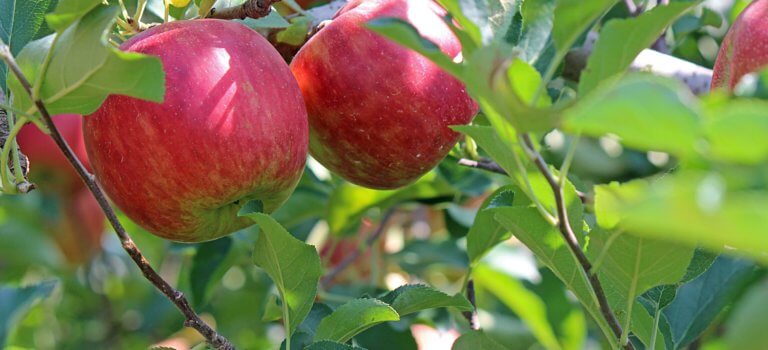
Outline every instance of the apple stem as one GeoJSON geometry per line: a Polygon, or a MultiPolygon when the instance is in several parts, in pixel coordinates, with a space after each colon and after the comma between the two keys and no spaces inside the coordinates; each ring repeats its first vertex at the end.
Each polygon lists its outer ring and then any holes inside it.
{"type": "Polygon", "coordinates": [[[373,245],[383,234],[386,230],[389,221],[395,212],[393,208],[384,214],[377,229],[365,240],[365,249],[357,249],[348,255],[338,264],[321,279],[320,283],[323,289],[327,289],[332,283],[335,278],[355,261],[363,253],[368,249],[370,249],[373,245]]]}
{"type": "Polygon", "coordinates": [[[248,0],[238,6],[230,7],[219,10],[213,8],[205,18],[226,19],[226,20],[233,19],[242,19],[251,18],[258,19],[267,16],[271,10],[271,5],[282,0],[248,0]]]}
{"type": "Polygon", "coordinates": [[[184,324],[198,331],[215,350],[235,350],[234,345],[227,339],[218,333],[197,315],[182,292],[175,289],[157,273],[143,255],[130,236],[119,221],[115,212],[107,200],[102,190],[97,184],[93,175],[89,173],[61,135],[41,99],[33,97],[32,87],[13,57],[8,46],[0,43],[0,59],[5,61],[10,70],[16,77],[28,95],[33,99],[38,111],[42,116],[44,123],[50,131],[50,135],[93,195],[113,228],[119,239],[123,248],[139,268],[144,276],[178,308],[186,319],[184,324]]]}

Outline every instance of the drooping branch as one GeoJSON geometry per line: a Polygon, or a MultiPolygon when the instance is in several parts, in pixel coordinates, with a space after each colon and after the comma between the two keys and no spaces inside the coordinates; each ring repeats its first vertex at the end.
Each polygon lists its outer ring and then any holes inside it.
{"type": "Polygon", "coordinates": [[[197,315],[182,292],[175,289],[154,270],[121,224],[103,192],[96,182],[94,176],[88,172],[59,132],[42,100],[36,98],[32,92],[32,86],[19,67],[6,45],[0,45],[0,60],[4,60],[10,70],[14,74],[34,103],[45,124],[50,131],[50,135],[93,195],[113,228],[119,239],[123,248],[139,268],[144,276],[181,311],[185,318],[185,326],[190,327],[198,331],[215,350],[235,350],[234,345],[227,339],[218,333],[197,315]]]}
{"type": "Polygon", "coordinates": [[[213,8],[210,12],[207,18],[224,19],[241,19],[252,18],[256,19],[264,17],[270,13],[272,4],[279,2],[280,0],[246,0],[242,5],[220,9],[213,8]]]}
{"type": "MultiPolygon", "coordinates": [[[[623,332],[621,325],[609,305],[605,292],[597,275],[593,270],[593,266],[583,251],[579,243],[575,233],[570,223],[566,204],[564,196],[564,189],[552,173],[541,155],[536,149],[529,134],[522,134],[521,139],[521,144],[531,160],[536,166],[547,181],[551,188],[555,198],[558,223],[558,228],[565,241],[577,260],[583,271],[586,275],[597,299],[600,311],[603,317],[607,322],[617,339],[621,339],[623,332]]],[[[624,349],[635,349],[630,341],[625,344],[621,344],[624,349]]]]}

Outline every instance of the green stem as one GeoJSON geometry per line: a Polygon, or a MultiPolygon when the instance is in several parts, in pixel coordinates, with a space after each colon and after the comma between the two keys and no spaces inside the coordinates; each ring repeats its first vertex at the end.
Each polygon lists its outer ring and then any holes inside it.
{"type": "Polygon", "coordinates": [[[133,27],[138,30],[140,27],[141,19],[143,15],[147,2],[147,0],[139,0],[135,14],[133,18],[134,22],[133,21],[134,25],[133,27]]]}
{"type": "Polygon", "coordinates": [[[164,23],[170,22],[169,21],[169,15],[170,7],[169,9],[170,3],[169,5],[169,0],[164,0],[164,19],[163,17],[164,23]]]}
{"type": "Polygon", "coordinates": [[[286,349],[289,350],[291,349],[291,331],[289,313],[288,304],[285,298],[285,293],[282,293],[283,301],[282,300],[283,321],[286,337],[286,349]]]}
{"type": "MultiPolygon", "coordinates": [[[[10,130],[2,150],[2,154],[0,157],[0,162],[2,165],[2,171],[0,174],[2,185],[6,193],[16,193],[16,189],[14,184],[10,182],[9,177],[10,170],[8,167],[8,162],[12,149],[16,149],[16,145],[14,141],[16,136],[27,121],[25,117],[21,117],[19,121],[13,124],[15,126],[10,130]]],[[[13,122],[12,112],[7,114],[9,125],[13,122]]],[[[19,165],[15,164],[16,173],[22,173],[19,165]]]]}
{"type": "Polygon", "coordinates": [[[2,103],[0,103],[0,108],[12,113],[20,115],[29,119],[31,119],[35,118],[34,116],[28,113],[19,110],[9,105],[2,103]]]}
{"type": "Polygon", "coordinates": [[[127,18],[129,17],[128,12],[123,0],[119,0],[119,3],[123,17],[123,18],[127,18]]]}
{"type": "Polygon", "coordinates": [[[650,350],[655,350],[657,336],[658,332],[658,328],[661,314],[661,308],[657,308],[654,319],[650,341],[650,344],[648,348],[650,350]]]}
{"type": "Polygon", "coordinates": [[[567,181],[567,177],[574,158],[580,137],[579,135],[576,135],[572,141],[565,158],[561,166],[559,174],[559,182],[561,187],[563,187],[567,181]]]}

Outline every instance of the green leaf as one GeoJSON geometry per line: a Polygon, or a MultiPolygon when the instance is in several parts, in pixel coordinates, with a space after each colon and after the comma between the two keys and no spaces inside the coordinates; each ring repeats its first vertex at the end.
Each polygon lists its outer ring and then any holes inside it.
{"type": "Polygon", "coordinates": [[[744,260],[731,258],[726,256],[720,256],[705,273],[679,288],[674,301],[663,310],[663,314],[669,325],[670,331],[669,337],[677,349],[685,347],[699,337],[721,313],[724,309],[739,296],[741,291],[748,282],[754,279],[756,270],[753,264],[744,260]]]}
{"type": "Polygon", "coordinates": [[[669,242],[635,237],[621,231],[609,231],[599,228],[594,228],[590,234],[590,243],[587,253],[593,263],[593,271],[597,272],[613,310],[621,315],[619,319],[623,329],[633,329],[632,321],[635,313],[647,313],[644,308],[637,309],[635,300],[641,295],[653,287],[659,285],[676,283],[683,278],[696,249],[667,243],[669,242]]]}
{"type": "Polygon", "coordinates": [[[510,140],[500,137],[493,127],[488,126],[468,125],[466,126],[451,126],[451,129],[462,133],[469,136],[477,142],[479,146],[509,174],[515,176],[519,174],[518,168],[516,164],[511,143],[516,141],[516,137],[510,140]]]}
{"type": "Polygon", "coordinates": [[[585,98],[575,106],[565,112],[564,128],[568,131],[595,137],[600,137],[610,133],[619,137],[624,145],[641,150],[663,151],[682,157],[694,155],[701,128],[696,100],[689,90],[679,82],[643,74],[636,74],[628,77],[615,84],[604,85],[585,98]]]}
{"type": "Polygon", "coordinates": [[[467,33],[474,43],[478,45],[488,42],[492,36],[489,20],[489,14],[484,0],[437,0],[456,21],[465,33],[467,33]]]}
{"type": "Polygon", "coordinates": [[[462,74],[461,66],[453,61],[453,59],[444,54],[436,44],[421,36],[417,30],[410,24],[402,19],[394,18],[378,18],[367,23],[366,27],[377,33],[421,54],[429,59],[442,69],[460,79],[462,74]]]}
{"type": "Polygon", "coordinates": [[[711,154],[718,159],[731,162],[755,165],[765,162],[768,157],[768,139],[764,137],[768,131],[768,102],[758,100],[736,99],[725,104],[714,107],[707,111],[709,117],[706,121],[705,127],[711,154]]]}
{"type": "MultiPolygon", "coordinates": [[[[0,42],[4,43],[9,46],[12,54],[16,56],[19,52],[28,42],[32,40],[42,27],[45,13],[52,4],[52,0],[0,0],[0,42]]],[[[7,66],[4,63],[0,65],[0,91],[5,91],[6,87],[7,66]]]]}
{"type": "Polygon", "coordinates": [[[420,311],[433,308],[454,307],[460,311],[469,311],[473,310],[473,306],[462,294],[458,294],[451,296],[429,286],[420,285],[408,285],[402,286],[390,292],[378,299],[390,305],[401,316],[408,315],[420,311]]]}
{"type": "Polygon", "coordinates": [[[78,20],[85,16],[93,9],[102,4],[102,0],[59,0],[56,9],[45,17],[49,27],[57,32],[63,32],[68,27],[78,20]]]}
{"type": "Polygon", "coordinates": [[[286,29],[277,33],[276,38],[278,42],[296,46],[302,45],[307,38],[312,22],[308,17],[303,16],[292,19],[286,29]]]}
{"type": "Polygon", "coordinates": [[[511,235],[507,229],[502,226],[495,220],[493,212],[486,210],[498,207],[508,207],[512,206],[515,195],[512,186],[505,186],[498,189],[486,199],[481,206],[475,219],[467,235],[467,252],[470,262],[470,266],[477,264],[493,247],[509,239],[511,235]]]}
{"type": "Polygon", "coordinates": [[[620,186],[616,184],[596,187],[596,208],[598,217],[607,216],[616,219],[619,227],[638,237],[675,242],[693,247],[702,246],[714,251],[720,251],[730,254],[747,255],[763,263],[768,263],[768,235],[764,234],[763,228],[768,226],[768,216],[763,214],[768,202],[768,195],[761,191],[749,191],[727,192],[723,181],[718,175],[694,172],[681,172],[659,179],[651,184],[642,180],[634,181],[620,186]]]}
{"type": "MultiPolygon", "coordinates": [[[[114,7],[98,6],[59,34],[55,34],[33,42],[26,46],[17,57],[18,62],[27,79],[33,82],[37,80],[49,50],[53,50],[49,66],[42,81],[40,96],[51,114],[90,114],[100,106],[109,94],[119,94],[162,103],[164,92],[164,73],[159,58],[128,52],[122,52],[110,47],[107,42],[107,35],[111,32],[118,9],[114,7]]],[[[9,86],[14,93],[16,107],[22,110],[34,112],[33,104],[16,79],[9,79],[9,86]]]]}
{"type": "MultiPolygon", "coordinates": [[[[301,324],[297,328],[291,339],[291,350],[301,350],[312,343],[317,328],[322,319],[332,314],[333,310],[328,305],[320,303],[315,303],[312,307],[311,311],[301,324]]],[[[284,340],[281,345],[281,350],[286,350],[286,341],[284,340]]]]}
{"type": "Polygon", "coordinates": [[[476,350],[480,349],[485,350],[509,350],[487,336],[487,335],[481,331],[474,331],[464,334],[456,340],[451,350],[476,350]]]}
{"type": "Polygon", "coordinates": [[[564,52],[568,51],[578,38],[599,18],[611,8],[619,0],[592,0],[588,1],[578,0],[558,0],[555,12],[554,22],[552,34],[558,52],[564,52]]]}
{"type": "Polygon", "coordinates": [[[329,341],[321,341],[310,344],[305,350],[366,350],[366,349],[341,343],[329,341]]]}
{"type": "Polygon", "coordinates": [[[394,323],[383,323],[373,327],[362,333],[355,336],[354,340],[357,345],[371,350],[388,350],[392,349],[403,350],[418,350],[418,346],[410,327],[402,327],[401,323],[408,324],[405,322],[396,322],[394,323]],[[386,338],[386,342],[381,341],[386,338]]]}
{"type": "Polygon", "coordinates": [[[192,261],[190,276],[191,293],[193,302],[197,307],[203,306],[208,300],[212,286],[219,282],[230,266],[224,263],[232,247],[232,238],[226,237],[220,239],[200,244],[192,261]]]}
{"type": "Polygon", "coordinates": [[[16,287],[0,285],[0,347],[4,347],[10,332],[15,325],[21,320],[22,316],[26,313],[39,301],[46,298],[51,294],[58,283],[57,281],[45,281],[38,284],[21,287],[16,287]]]}
{"type": "Polygon", "coordinates": [[[740,300],[728,321],[725,339],[729,349],[748,349],[752,348],[757,344],[768,344],[768,333],[765,329],[765,325],[768,324],[768,303],[766,303],[766,297],[768,294],[768,284],[763,283],[752,288],[746,296],[740,300]]]}
{"type": "MultiPolygon", "coordinates": [[[[275,29],[278,28],[288,28],[292,25],[276,11],[273,9],[267,16],[256,19],[251,18],[247,18],[243,20],[234,20],[254,29],[265,28],[275,29]]],[[[306,33],[308,33],[308,26],[307,29],[304,33],[304,37],[302,39],[306,37],[306,33]]],[[[300,44],[304,41],[302,40],[299,44],[300,44]]],[[[305,17],[298,17],[301,18],[307,18],[305,17]]]]}
{"type": "Polygon", "coordinates": [[[343,343],[348,341],[356,335],[377,324],[389,321],[397,321],[401,318],[396,311],[389,305],[377,299],[357,299],[346,303],[338,308],[333,313],[322,320],[317,329],[315,336],[315,340],[329,340],[343,343]]]}
{"type": "Polygon", "coordinates": [[[548,349],[560,349],[562,348],[547,317],[547,307],[543,300],[534,293],[525,288],[521,282],[503,273],[494,270],[486,265],[480,265],[472,271],[476,283],[484,289],[494,294],[497,298],[514,312],[530,329],[541,345],[548,349]]]}
{"type": "Polygon", "coordinates": [[[557,228],[549,224],[534,207],[514,207],[489,209],[495,213],[496,220],[509,230],[524,244],[533,252],[535,256],[559,278],[574,294],[585,307],[587,311],[593,318],[603,332],[607,339],[613,339],[613,333],[608,325],[601,315],[596,298],[592,292],[586,275],[581,268],[578,261],[569,248],[557,228]]]}
{"type": "Polygon", "coordinates": [[[317,293],[317,285],[322,274],[321,261],[315,248],[296,239],[268,215],[261,213],[246,214],[242,212],[241,216],[246,216],[252,219],[261,229],[254,251],[254,262],[266,272],[274,282],[280,295],[283,305],[283,318],[289,337],[299,325],[310,312],[317,293]]]}
{"type": "Polygon", "coordinates": [[[667,6],[659,6],[636,17],[623,19],[614,19],[607,22],[601,30],[601,34],[588,61],[585,69],[582,73],[579,84],[579,93],[584,96],[597,87],[603,80],[625,71],[640,52],[651,46],[674,21],[691,8],[699,3],[699,0],[694,2],[679,2],[671,3],[667,6]]]}
{"type": "Polygon", "coordinates": [[[522,23],[521,34],[519,39],[513,41],[520,53],[519,58],[537,67],[541,70],[546,70],[550,63],[546,58],[551,58],[554,48],[554,44],[552,38],[552,31],[554,20],[554,13],[556,6],[556,0],[525,0],[521,7],[522,23]]]}

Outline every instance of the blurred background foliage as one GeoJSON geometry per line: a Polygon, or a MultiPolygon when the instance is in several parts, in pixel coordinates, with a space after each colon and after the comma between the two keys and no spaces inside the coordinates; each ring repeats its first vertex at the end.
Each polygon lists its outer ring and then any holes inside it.
{"type": "MultiPolygon", "coordinates": [[[[202,341],[192,330],[182,328],[183,317],[140,275],[108,228],[101,239],[99,249],[76,251],[56,239],[66,218],[65,198],[41,190],[25,196],[0,196],[0,304],[16,301],[14,308],[0,305],[0,318],[19,321],[12,327],[0,321],[0,345],[5,335],[9,349],[139,349],[161,344],[184,350],[202,341]]],[[[461,143],[440,166],[417,183],[402,190],[383,192],[356,187],[333,177],[311,161],[296,192],[274,216],[296,237],[318,246],[325,266],[331,268],[354,250],[365,248],[363,240],[371,234],[388,211],[394,212],[386,224],[384,238],[331,281],[318,297],[320,302],[334,306],[361,295],[376,295],[404,284],[424,282],[449,293],[460,292],[468,263],[465,238],[484,198],[508,181],[502,176],[462,167],[456,163],[466,150],[461,143]]],[[[140,249],[166,279],[187,293],[197,310],[242,349],[275,349],[285,335],[275,316],[274,286],[266,274],[253,265],[251,254],[256,231],[248,228],[230,237],[203,244],[176,244],[161,240],[121,217],[140,249]]],[[[584,311],[553,273],[539,265],[530,251],[513,239],[491,251],[475,274],[480,321],[489,336],[510,350],[552,348],[545,340],[555,336],[565,349],[603,348],[602,338],[584,311]],[[555,334],[543,335],[539,322],[548,322],[555,334]]],[[[749,328],[747,313],[765,310],[766,271],[748,260],[699,252],[697,257],[712,265],[701,275],[681,285],[672,304],[665,308],[669,348],[724,349],[724,335],[729,326],[749,328]]],[[[575,154],[572,173],[582,186],[635,179],[668,171],[677,165],[667,154],[639,152],[623,148],[615,138],[582,139],[575,154]]],[[[664,44],[672,55],[711,68],[726,28],[748,1],[709,0],[698,10],[679,19],[668,33],[664,44]]],[[[380,324],[355,339],[367,349],[421,349],[448,349],[459,334],[451,310],[428,310],[392,323],[380,324]]],[[[544,154],[551,164],[561,164],[571,139],[556,130],[544,136],[544,154]]],[[[629,16],[621,2],[604,19],[629,16]]],[[[748,343],[738,349],[759,349],[761,345],[748,343]]],[[[74,243],[88,238],[72,236],[74,243]]],[[[312,310],[322,316],[322,306],[312,310]]],[[[158,15],[150,4],[150,15],[158,15]]]]}

